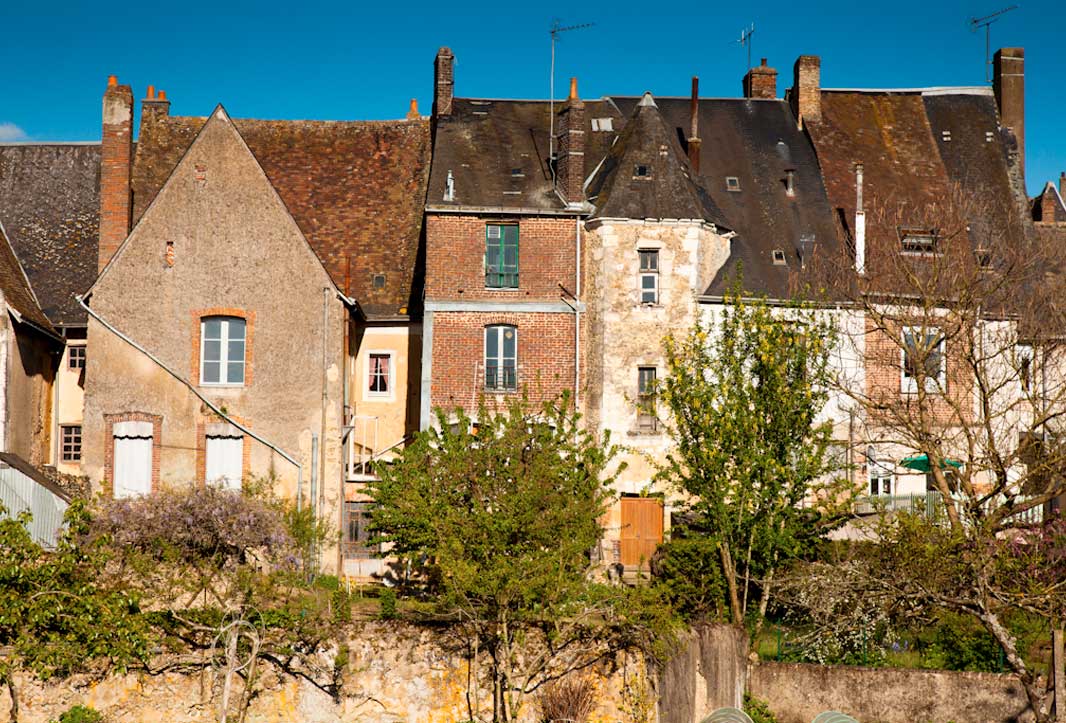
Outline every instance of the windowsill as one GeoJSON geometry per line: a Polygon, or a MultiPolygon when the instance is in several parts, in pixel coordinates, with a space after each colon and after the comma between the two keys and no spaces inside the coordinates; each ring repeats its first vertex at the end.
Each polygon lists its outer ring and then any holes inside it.
{"type": "Polygon", "coordinates": [[[368,402],[391,402],[395,401],[395,395],[391,393],[366,393],[364,396],[363,401],[368,402]]]}
{"type": "Polygon", "coordinates": [[[651,303],[642,302],[637,305],[638,308],[648,309],[651,310],[664,308],[664,306],[661,302],[651,303]]]}
{"type": "Polygon", "coordinates": [[[486,388],[482,390],[485,394],[500,395],[513,395],[518,393],[518,389],[492,389],[486,388]]]}
{"type": "Polygon", "coordinates": [[[521,288],[517,287],[495,287],[487,286],[483,288],[487,291],[495,291],[516,292],[516,293],[521,291],[521,288]]]}
{"type": "Polygon", "coordinates": [[[657,437],[663,435],[663,430],[659,429],[658,430],[642,429],[631,429],[626,432],[627,436],[636,437],[657,437]]]}

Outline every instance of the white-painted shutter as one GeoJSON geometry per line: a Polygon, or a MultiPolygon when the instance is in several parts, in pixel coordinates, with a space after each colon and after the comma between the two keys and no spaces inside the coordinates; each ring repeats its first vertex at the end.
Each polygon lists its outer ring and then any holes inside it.
{"type": "MultiPolygon", "coordinates": [[[[120,428],[122,425],[115,425],[114,447],[113,482],[114,494],[116,498],[128,497],[148,494],[151,489],[153,441],[151,434],[145,435],[143,428],[120,428]]],[[[151,431],[151,424],[146,425],[151,431]]]]}
{"type": "Polygon", "coordinates": [[[225,436],[208,436],[206,442],[206,480],[208,484],[214,485],[226,490],[240,491],[243,474],[243,437],[225,436]]]}

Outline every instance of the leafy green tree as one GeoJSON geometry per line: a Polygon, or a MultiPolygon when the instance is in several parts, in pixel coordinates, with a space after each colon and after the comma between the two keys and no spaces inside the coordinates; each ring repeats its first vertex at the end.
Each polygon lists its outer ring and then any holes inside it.
{"type": "Polygon", "coordinates": [[[837,336],[832,322],[812,308],[799,303],[776,309],[764,301],[744,299],[739,284],[710,321],[698,320],[686,336],[665,338],[667,373],[657,392],[671,414],[668,423],[675,444],[660,475],[685,495],[690,530],[706,535],[714,544],[726,586],[729,617],[737,625],[750,616],[757,631],[765,614],[776,570],[811,547],[835,517],[846,494],[841,482],[828,478],[835,468],[828,450],[831,439],[831,424],[818,418],[828,400],[830,354],[837,336]]]}
{"type": "MultiPolygon", "coordinates": [[[[598,545],[616,468],[611,466],[615,451],[608,438],[603,444],[582,427],[567,395],[535,407],[523,394],[510,399],[496,411],[481,403],[475,420],[459,410],[453,423],[438,411],[438,427],[419,434],[395,464],[381,469],[381,479],[370,486],[376,505],[371,523],[391,553],[422,569],[437,612],[452,621],[476,669],[484,662],[491,674],[493,721],[515,720],[526,696],[542,685],[589,666],[652,631],[668,629],[670,623],[648,589],[634,590],[590,582],[590,552],[598,545]]],[[[478,718],[477,685],[471,685],[468,699],[469,716],[478,718]]]]}
{"type": "Polygon", "coordinates": [[[128,591],[101,583],[101,577],[108,560],[107,547],[102,539],[83,545],[81,539],[88,528],[89,516],[82,501],[72,503],[66,514],[66,528],[55,550],[45,550],[32,539],[27,530],[25,515],[0,520],[0,646],[11,648],[11,654],[0,661],[0,679],[8,688],[11,699],[11,721],[18,721],[18,699],[13,675],[17,667],[29,669],[43,679],[88,670],[93,666],[122,669],[146,657],[150,640],[148,628],[138,609],[138,598],[128,591]]]}

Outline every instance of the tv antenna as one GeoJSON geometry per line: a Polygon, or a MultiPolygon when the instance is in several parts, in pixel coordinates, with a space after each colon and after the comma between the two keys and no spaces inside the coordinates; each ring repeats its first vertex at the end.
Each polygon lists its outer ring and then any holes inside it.
{"type": "Polygon", "coordinates": [[[755,26],[753,22],[748,28],[742,29],[740,37],[736,42],[747,49],[747,68],[750,72],[752,65],[751,60],[752,44],[752,40],[755,30],[755,26]]]}
{"type": "Polygon", "coordinates": [[[991,71],[991,67],[992,63],[990,45],[990,26],[1004,15],[1009,12],[1018,8],[1018,5],[1013,5],[983,17],[972,17],[969,21],[971,32],[976,32],[980,27],[985,27],[986,43],[985,74],[985,82],[992,82],[991,71]]]}
{"type": "Polygon", "coordinates": [[[551,45],[550,84],[550,120],[549,143],[549,163],[554,157],[554,79],[555,57],[555,45],[559,34],[591,27],[596,23],[586,23],[567,26],[562,26],[559,19],[553,19],[550,29],[551,45]]]}

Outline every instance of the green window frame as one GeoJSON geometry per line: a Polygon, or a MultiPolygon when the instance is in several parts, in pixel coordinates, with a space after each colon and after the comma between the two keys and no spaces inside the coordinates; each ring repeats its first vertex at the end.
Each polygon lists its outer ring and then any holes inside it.
{"type": "Polygon", "coordinates": [[[518,262],[519,248],[519,228],[517,224],[487,224],[486,229],[485,277],[486,288],[518,288],[519,270],[518,262]]]}

